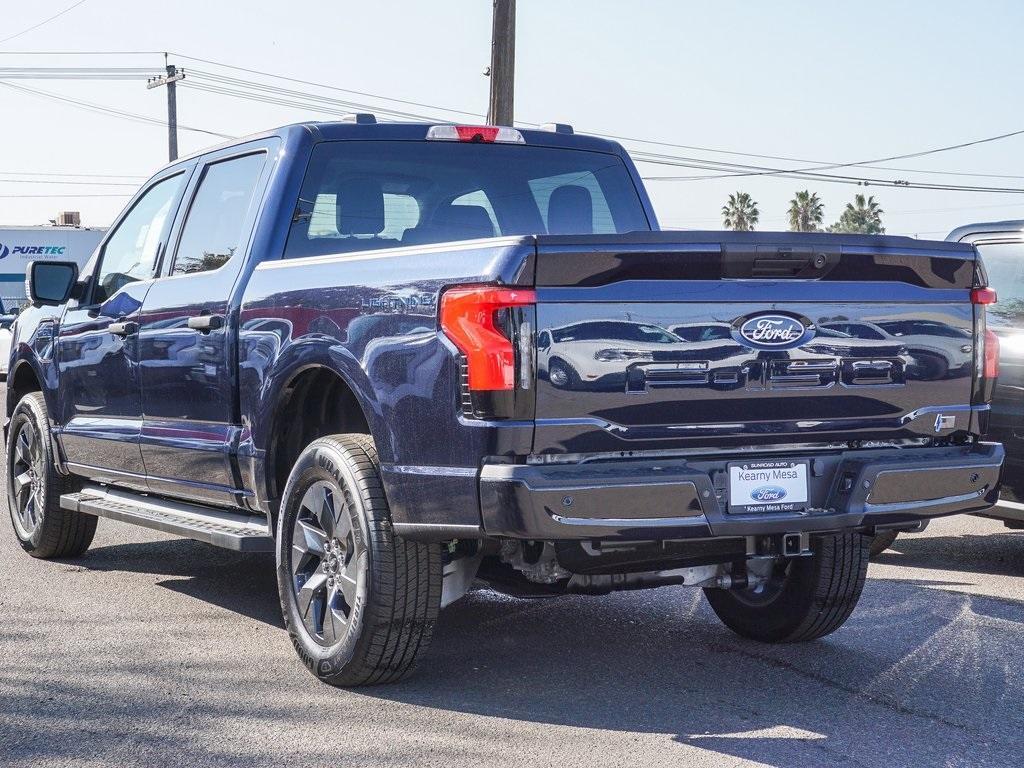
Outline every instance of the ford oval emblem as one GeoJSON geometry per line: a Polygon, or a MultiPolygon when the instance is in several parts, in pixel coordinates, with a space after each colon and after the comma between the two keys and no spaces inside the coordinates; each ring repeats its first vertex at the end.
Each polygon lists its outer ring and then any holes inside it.
{"type": "Polygon", "coordinates": [[[809,339],[813,332],[800,321],[790,316],[778,314],[758,314],[745,319],[738,327],[738,333],[742,340],[750,346],[757,348],[770,349],[791,347],[809,339]]]}
{"type": "Polygon", "coordinates": [[[759,487],[753,490],[750,495],[753,500],[760,502],[776,502],[780,501],[786,497],[787,493],[783,487],[769,485],[759,487]]]}

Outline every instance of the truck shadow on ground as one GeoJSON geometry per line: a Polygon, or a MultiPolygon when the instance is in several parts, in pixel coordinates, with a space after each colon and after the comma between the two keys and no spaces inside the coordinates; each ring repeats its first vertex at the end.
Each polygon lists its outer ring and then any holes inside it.
{"type": "Polygon", "coordinates": [[[282,629],[284,625],[278,601],[274,554],[268,553],[241,554],[198,542],[181,539],[166,540],[104,546],[89,550],[86,556],[80,559],[64,561],[66,567],[91,571],[110,571],[131,572],[173,577],[157,582],[159,586],[282,629]]]}
{"type": "MultiPolygon", "coordinates": [[[[297,698],[322,703],[340,714],[400,704],[531,723],[664,736],[714,752],[775,765],[931,765],[935,764],[1012,765],[1020,758],[1016,734],[1024,727],[1024,668],[1005,661],[1018,655],[1024,603],[942,590],[942,583],[871,578],[854,617],[840,631],[823,640],[792,646],[762,645],[737,638],[718,623],[698,591],[678,587],[597,597],[517,600],[487,590],[475,591],[443,611],[433,644],[415,677],[400,685],[344,691],[320,685],[304,674],[297,677],[253,669],[239,658],[237,666],[211,662],[203,677],[210,688],[257,685],[254,698],[236,704],[215,703],[218,722],[255,715],[284,729],[296,715],[288,701],[297,698]]],[[[158,583],[181,594],[281,627],[271,556],[229,553],[185,540],[100,546],[73,567],[100,570],[125,570],[175,577],[158,583]]],[[[57,679],[37,690],[17,690],[7,706],[34,717],[83,717],[117,713],[125,704],[83,683],[57,679]],[[54,690],[63,704],[54,708],[54,690]]],[[[456,727],[471,754],[488,746],[474,741],[473,730],[490,733],[478,720],[420,720],[420,738],[449,738],[456,727]]],[[[131,718],[158,722],[172,705],[142,685],[132,698],[131,718]]],[[[158,749],[190,749],[197,758],[218,756],[186,729],[153,737],[158,749]]],[[[105,724],[96,755],[133,733],[105,724]]],[[[159,681],[161,672],[140,664],[133,673],[159,681]]],[[[586,751],[586,731],[568,733],[586,751]]]]}
{"type": "Polygon", "coordinates": [[[901,534],[891,548],[876,558],[875,562],[879,564],[935,570],[945,570],[1001,576],[1024,576],[1024,531],[954,536],[918,536],[901,534]]]}
{"type": "Polygon", "coordinates": [[[678,741],[743,758],[784,765],[807,760],[808,748],[819,751],[821,764],[857,762],[864,734],[902,731],[902,738],[874,744],[866,765],[928,764],[921,754],[959,755],[972,765],[1014,750],[1012,735],[1001,746],[992,734],[991,707],[1020,700],[1024,691],[1024,672],[1007,668],[1004,655],[1017,652],[1006,624],[1018,624],[1024,615],[1021,603],[938,591],[897,581],[871,581],[850,623],[832,637],[801,645],[773,646],[741,640],[719,624],[697,591],[674,588],[596,598],[574,597],[534,604],[477,592],[446,610],[431,657],[418,676],[403,686],[375,689],[364,695],[435,707],[442,700],[446,708],[486,715],[593,728],[672,734],[678,741]]]}

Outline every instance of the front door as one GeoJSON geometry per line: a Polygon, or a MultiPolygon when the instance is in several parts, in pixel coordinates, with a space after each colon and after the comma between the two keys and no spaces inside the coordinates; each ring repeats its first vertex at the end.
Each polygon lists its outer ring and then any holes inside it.
{"type": "Polygon", "coordinates": [[[57,334],[55,354],[61,385],[58,421],[62,426],[58,433],[64,455],[72,471],[91,478],[143,489],[146,485],[140,446],[142,408],[138,363],[137,329],[141,309],[190,171],[178,168],[154,182],[136,199],[102,243],[85,295],[65,312],[57,334]]]}
{"type": "Polygon", "coordinates": [[[237,397],[235,317],[231,297],[245,262],[257,211],[268,172],[269,144],[263,143],[210,156],[199,166],[179,232],[173,237],[159,278],[149,289],[142,308],[139,337],[143,420],[141,450],[149,485],[154,492],[193,500],[232,505],[239,504],[241,490],[234,455],[240,427],[237,397]]]}

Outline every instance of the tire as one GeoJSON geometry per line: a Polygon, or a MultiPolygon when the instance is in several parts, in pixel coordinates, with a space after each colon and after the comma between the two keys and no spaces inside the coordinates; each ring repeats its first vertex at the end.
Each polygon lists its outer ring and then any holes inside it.
{"type": "Polygon", "coordinates": [[[726,626],[741,636],[764,642],[799,642],[820,638],[838,629],[848,618],[859,600],[866,578],[870,538],[856,533],[816,538],[813,555],[780,561],[772,578],[761,588],[740,590],[704,589],[711,607],[726,626]]]}
{"type": "Polygon", "coordinates": [[[876,558],[890,548],[897,538],[899,532],[895,530],[879,531],[871,540],[869,550],[871,559],[876,558]]]}
{"type": "Polygon", "coordinates": [[[551,359],[549,364],[548,375],[549,382],[557,388],[562,389],[574,390],[579,388],[579,379],[573,367],[559,358],[551,359]]]}
{"type": "Polygon", "coordinates": [[[323,437],[310,444],[298,458],[284,489],[277,536],[277,573],[283,616],[294,647],[307,668],[323,682],[341,687],[395,682],[409,675],[429,644],[439,610],[442,579],[441,546],[406,540],[393,534],[390,513],[381,482],[377,454],[371,438],[360,433],[323,437]]]}
{"type": "Polygon", "coordinates": [[[78,478],[57,473],[49,434],[49,420],[45,400],[40,392],[24,395],[14,410],[9,427],[6,464],[8,506],[15,533],[23,549],[35,558],[62,558],[79,556],[89,548],[95,533],[98,518],[92,515],[62,509],[59,505],[60,495],[80,490],[81,483],[78,478]]]}

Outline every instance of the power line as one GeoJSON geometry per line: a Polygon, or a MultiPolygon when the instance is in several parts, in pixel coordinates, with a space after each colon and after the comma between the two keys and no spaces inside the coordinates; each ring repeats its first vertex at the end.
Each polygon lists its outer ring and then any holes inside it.
{"type": "Polygon", "coordinates": [[[20,179],[0,179],[0,184],[48,184],[63,185],[86,186],[124,186],[137,187],[138,183],[130,182],[90,181],[69,181],[48,179],[44,180],[20,179]]]}
{"type": "MultiPolygon", "coordinates": [[[[837,183],[973,192],[1018,193],[1023,189],[974,185],[936,184],[903,180],[815,173],[817,171],[853,167],[866,167],[912,173],[997,178],[1024,178],[1007,174],[977,174],[962,172],[892,168],[873,165],[881,162],[919,157],[1004,139],[1023,134],[1021,130],[947,146],[871,160],[842,163],[826,163],[799,158],[719,149],[595,132],[594,135],[622,141],[695,150],[703,152],[783,160],[789,162],[817,163],[809,167],[792,169],[754,165],[631,150],[632,157],[639,163],[684,167],[716,172],[712,174],[681,176],[647,176],[648,181],[705,180],[733,177],[765,176],[837,183]]],[[[207,80],[204,84],[182,84],[199,90],[274,105],[340,115],[352,110],[370,110],[401,118],[420,120],[436,120],[435,116],[327,97],[321,95],[198,70],[192,76],[207,80]]],[[[180,58],[247,73],[344,93],[351,93],[381,100],[478,117],[476,113],[353,90],[176,53],[180,58]]],[[[96,55],[132,54],[141,52],[81,52],[96,55]]]]}
{"type": "Polygon", "coordinates": [[[283,88],[242,79],[219,75],[201,70],[188,70],[191,81],[182,82],[183,87],[197,88],[196,80],[203,83],[201,89],[233,96],[273,103],[300,108],[309,108],[309,102],[326,105],[330,108],[318,110],[330,114],[347,114],[355,110],[375,110],[376,112],[414,120],[437,120],[435,116],[403,111],[380,106],[332,98],[309,92],[283,88]],[[243,89],[250,89],[252,93],[247,93],[243,89]]]}
{"type": "Polygon", "coordinates": [[[701,176],[675,177],[679,179],[704,180],[736,176],[752,176],[775,175],[785,173],[808,173],[821,170],[831,170],[845,168],[865,166],[872,164],[922,157],[943,152],[956,150],[991,142],[998,141],[1024,134],[1024,128],[1002,134],[916,152],[848,163],[833,163],[794,169],[770,169],[748,172],[728,173],[715,176],[701,176]]]}
{"type": "Polygon", "coordinates": [[[164,55],[165,51],[0,51],[0,55],[27,56],[89,56],[144,55],[164,55]]]}
{"type": "Polygon", "coordinates": [[[0,45],[35,30],[48,23],[60,17],[81,5],[88,0],[79,0],[70,6],[51,16],[31,26],[5,38],[0,39],[0,45]]]}
{"type": "MultiPolygon", "coordinates": [[[[50,92],[27,87],[6,82],[0,82],[0,86],[19,91],[39,97],[66,103],[85,110],[151,125],[166,126],[165,121],[147,116],[64,96],[50,92]]],[[[227,139],[238,138],[234,136],[195,127],[180,125],[181,129],[227,139]]]]}
{"type": "Polygon", "coordinates": [[[19,199],[32,198],[110,198],[119,198],[123,199],[132,195],[134,193],[87,193],[83,194],[67,193],[54,193],[50,194],[0,194],[0,198],[15,198],[19,199]]]}
{"type": "Polygon", "coordinates": [[[908,188],[950,191],[1001,193],[1024,193],[1024,188],[945,184],[895,179],[823,173],[796,169],[785,169],[711,161],[698,158],[687,158],[653,154],[633,153],[635,162],[709,170],[722,170],[726,168],[759,169],[756,173],[726,173],[714,176],[643,176],[644,181],[678,181],[682,180],[731,178],[737,176],[759,176],[821,182],[897,188],[908,188]]]}
{"type": "Polygon", "coordinates": [[[57,177],[75,177],[98,178],[126,178],[144,180],[149,177],[140,175],[128,174],[88,173],[54,172],[30,172],[0,171],[0,175],[11,176],[34,176],[57,177]]]}
{"type": "Polygon", "coordinates": [[[25,79],[96,80],[118,80],[145,79],[163,73],[161,69],[138,67],[0,67],[0,79],[25,79]]]}
{"type": "Polygon", "coordinates": [[[479,113],[403,99],[385,96],[368,92],[342,88],[332,85],[267,72],[228,64],[204,58],[189,56],[176,51],[167,53],[181,59],[222,67],[228,69],[313,87],[396,103],[411,106],[481,118],[483,115],[479,113]]]}

